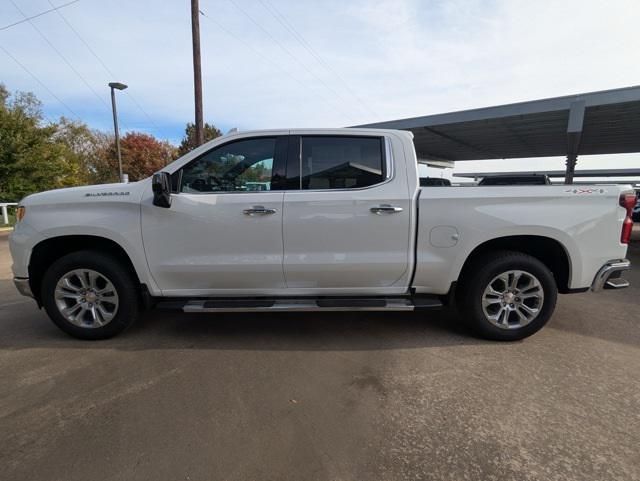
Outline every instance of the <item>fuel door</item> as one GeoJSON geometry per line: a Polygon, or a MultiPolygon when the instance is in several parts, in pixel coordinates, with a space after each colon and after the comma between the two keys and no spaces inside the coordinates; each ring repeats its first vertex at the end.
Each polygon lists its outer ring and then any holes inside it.
{"type": "Polygon", "coordinates": [[[441,248],[453,247],[457,244],[460,236],[458,231],[455,227],[451,226],[436,226],[431,229],[430,234],[430,244],[435,247],[443,247],[441,248]]]}

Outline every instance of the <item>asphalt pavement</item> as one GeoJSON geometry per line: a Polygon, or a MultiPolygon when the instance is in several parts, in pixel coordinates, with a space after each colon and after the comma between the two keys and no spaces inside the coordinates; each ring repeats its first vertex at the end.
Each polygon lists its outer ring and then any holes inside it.
{"type": "Polygon", "coordinates": [[[19,296],[12,285],[6,233],[0,233],[0,479],[5,480],[330,480],[640,480],[640,242],[633,243],[628,254],[636,268],[627,275],[633,286],[625,290],[560,296],[554,317],[540,333],[520,343],[498,343],[474,339],[447,313],[226,314],[212,316],[151,312],[119,338],[96,342],[77,341],[60,332],[30,300],[19,296]]]}

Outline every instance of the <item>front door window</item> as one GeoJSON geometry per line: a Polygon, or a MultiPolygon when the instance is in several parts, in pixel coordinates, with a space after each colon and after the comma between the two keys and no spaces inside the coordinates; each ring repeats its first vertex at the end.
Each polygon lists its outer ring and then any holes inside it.
{"type": "Polygon", "coordinates": [[[180,186],[180,192],[194,194],[201,194],[223,192],[246,192],[267,191],[271,190],[271,183],[276,140],[273,136],[232,142],[212,150],[188,165],[183,169],[180,186]]]}

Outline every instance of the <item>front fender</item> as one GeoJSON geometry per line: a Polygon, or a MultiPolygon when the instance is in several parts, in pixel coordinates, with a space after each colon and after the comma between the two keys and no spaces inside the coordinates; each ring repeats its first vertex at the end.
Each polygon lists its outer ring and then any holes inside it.
{"type": "Polygon", "coordinates": [[[45,240],[62,236],[80,235],[100,237],[113,241],[121,247],[130,259],[141,283],[146,284],[152,295],[160,295],[161,293],[151,275],[146,260],[140,226],[140,205],[127,202],[110,201],[102,203],[91,202],[86,204],[60,204],[32,206],[27,208],[27,216],[18,226],[12,237],[12,255],[15,249],[14,262],[14,275],[25,277],[31,254],[36,245],[45,240]]]}

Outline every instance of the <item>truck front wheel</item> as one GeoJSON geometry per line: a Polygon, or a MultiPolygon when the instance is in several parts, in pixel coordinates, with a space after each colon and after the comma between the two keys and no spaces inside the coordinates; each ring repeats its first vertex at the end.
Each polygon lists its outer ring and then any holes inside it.
{"type": "Polygon", "coordinates": [[[545,325],[553,313],[557,298],[557,287],[552,273],[543,263],[534,257],[520,252],[502,251],[484,254],[492,258],[475,261],[467,268],[459,285],[459,309],[463,319],[472,329],[482,337],[493,340],[510,341],[523,339],[535,333],[545,325]]]}
{"type": "Polygon", "coordinates": [[[44,274],[41,289],[41,298],[46,311],[53,322],[64,332],[81,339],[106,339],[120,333],[128,327],[137,319],[139,310],[136,286],[127,268],[115,258],[93,251],[78,251],[64,256],[53,263],[44,274]]]}

